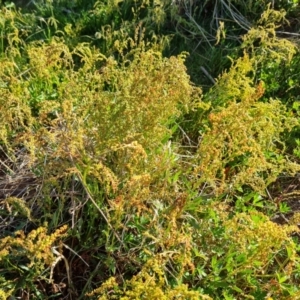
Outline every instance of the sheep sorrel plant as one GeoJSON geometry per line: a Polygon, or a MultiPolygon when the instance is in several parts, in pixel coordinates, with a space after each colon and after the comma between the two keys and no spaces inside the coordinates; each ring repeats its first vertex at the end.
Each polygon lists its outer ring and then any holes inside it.
{"type": "MultiPolygon", "coordinates": [[[[255,91],[249,84],[249,89],[244,93],[248,93],[240,102],[230,101],[226,107],[218,107],[209,114],[209,119],[211,127],[204,135],[198,150],[200,161],[200,165],[194,170],[201,175],[201,179],[210,183],[221,193],[229,190],[228,188],[235,189],[247,185],[253,189],[262,193],[267,186],[272,182],[274,182],[279,174],[285,171],[292,173],[299,170],[299,166],[284,156],[284,145],[280,138],[282,132],[289,131],[298,124],[298,120],[286,110],[285,106],[276,100],[271,100],[267,103],[257,101],[263,94],[263,86],[261,82],[255,91]]],[[[248,57],[246,56],[240,61],[247,62],[248,57]]]]}
{"type": "Polygon", "coordinates": [[[200,175],[200,182],[208,182],[219,193],[228,192],[246,185],[259,192],[264,193],[265,188],[283,172],[294,173],[299,171],[299,165],[290,161],[285,150],[285,145],[283,139],[283,134],[289,132],[299,124],[299,120],[287,108],[279,99],[263,99],[264,91],[269,88],[261,81],[257,81],[257,71],[264,65],[272,62],[278,65],[290,62],[295,51],[295,45],[289,41],[277,38],[275,32],[276,26],[271,22],[275,20],[281,20],[283,17],[281,13],[268,10],[263,14],[258,29],[252,28],[244,38],[243,48],[245,48],[243,56],[235,61],[229,71],[224,72],[219,78],[216,84],[205,97],[205,101],[209,102],[211,106],[208,116],[208,126],[201,139],[198,150],[199,166],[195,168],[195,172],[200,175]],[[258,37],[258,31],[261,40],[259,46],[254,46],[255,42],[258,37]]]}
{"type": "Polygon", "coordinates": [[[226,207],[215,204],[207,206],[206,216],[199,225],[198,230],[193,233],[193,252],[198,254],[194,258],[195,272],[188,274],[188,282],[195,287],[203,287],[202,292],[209,295],[214,299],[266,299],[271,296],[275,299],[291,299],[299,295],[298,281],[299,277],[299,263],[297,242],[293,241],[290,235],[300,230],[295,226],[281,226],[273,223],[262,213],[254,212],[237,214],[233,216],[223,209],[226,207]],[[201,235],[196,232],[201,230],[201,235]]]}
{"type": "Polygon", "coordinates": [[[134,299],[145,299],[154,300],[158,299],[167,300],[179,299],[194,300],[208,300],[213,299],[207,295],[203,295],[196,291],[189,291],[187,285],[183,284],[179,285],[174,288],[172,288],[166,284],[163,268],[165,263],[166,258],[161,256],[150,260],[144,265],[142,270],[129,281],[126,283],[125,288],[120,288],[115,278],[113,277],[109,278],[101,287],[86,295],[90,297],[99,294],[98,300],[119,299],[127,300],[134,299]]]}
{"type": "Polygon", "coordinates": [[[38,285],[49,283],[55,285],[52,278],[54,269],[57,263],[57,258],[61,258],[62,254],[57,250],[55,248],[54,243],[62,240],[66,235],[67,226],[63,226],[50,235],[47,234],[47,227],[40,227],[36,230],[32,230],[29,234],[25,235],[23,231],[16,231],[13,235],[4,237],[0,239],[0,265],[2,270],[0,279],[1,285],[1,292],[7,296],[14,295],[16,291],[23,297],[41,299],[44,297],[39,290],[38,285]],[[45,276],[45,272],[47,268],[51,268],[50,277],[45,276]]]}
{"type": "MultiPolygon", "coordinates": [[[[3,60],[2,77],[10,83],[1,88],[9,123],[1,122],[2,141],[5,155],[17,161],[17,155],[13,156],[14,147],[21,149],[29,160],[27,167],[39,187],[35,196],[26,199],[26,207],[33,207],[32,217],[37,226],[47,220],[49,231],[55,230],[66,222],[72,227],[64,244],[72,246],[69,255],[74,258],[74,253],[81,252],[83,257],[73,267],[84,270],[86,278],[83,282],[75,271],[71,281],[79,280],[80,284],[75,286],[78,290],[73,292],[83,295],[117,272],[122,269],[128,277],[140,270],[141,263],[158,250],[150,248],[147,255],[146,243],[149,239],[140,236],[145,249],[145,258],[132,256],[130,248],[140,240],[131,232],[135,226],[139,226],[142,236],[150,224],[153,197],[161,198],[161,205],[167,210],[177,196],[175,189],[178,179],[166,185],[166,175],[174,173],[175,163],[178,156],[172,152],[177,143],[165,145],[171,137],[174,122],[181,114],[193,108],[200,99],[201,90],[191,85],[184,64],[184,55],[164,59],[159,52],[145,46],[142,41],[129,40],[132,50],[121,54],[122,60],[118,61],[112,57],[107,57],[86,43],[80,44],[72,51],[57,37],[48,42],[29,42],[23,49],[25,59],[19,67],[13,56],[8,56],[3,60]],[[24,76],[18,77],[21,68],[27,71],[24,76]],[[102,274],[100,278],[97,271],[100,266],[102,274]],[[82,60],[75,68],[75,60],[82,60]]],[[[175,246],[183,238],[180,233],[176,239],[165,238],[166,242],[175,246]]],[[[62,288],[53,294],[67,293],[67,289],[62,288]]],[[[11,292],[17,296],[21,291],[16,288],[11,292]]],[[[163,222],[169,223],[167,216],[162,218],[163,222]]],[[[63,280],[59,275],[56,280],[63,280]]],[[[38,288],[34,282],[32,287],[38,288]]]]}

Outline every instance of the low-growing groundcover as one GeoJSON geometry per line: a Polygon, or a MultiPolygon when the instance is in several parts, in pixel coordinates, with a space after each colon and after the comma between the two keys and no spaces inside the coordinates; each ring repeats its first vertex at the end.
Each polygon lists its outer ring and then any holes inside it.
{"type": "Polygon", "coordinates": [[[245,1],[211,1],[197,1],[192,5],[190,1],[78,1],[31,1],[29,6],[25,3],[2,3],[0,14],[1,43],[0,76],[0,299],[264,299],[300,299],[299,223],[300,163],[298,51],[298,37],[294,18],[299,12],[298,2],[283,1],[279,8],[259,0],[260,6],[247,6],[245,1]],[[196,71],[191,59],[200,58],[204,53],[217,55],[220,72],[215,79],[208,72],[213,69],[213,56],[205,58],[206,64],[196,71]],[[211,25],[206,17],[225,22],[211,25]],[[202,37],[203,44],[196,46],[196,37],[202,37]],[[203,72],[213,86],[208,88],[203,72]],[[244,21],[250,16],[251,22],[244,21]]]}

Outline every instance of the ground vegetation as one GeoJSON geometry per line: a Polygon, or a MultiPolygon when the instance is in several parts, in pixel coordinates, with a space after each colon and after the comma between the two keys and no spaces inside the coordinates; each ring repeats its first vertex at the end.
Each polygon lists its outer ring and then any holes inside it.
{"type": "Polygon", "coordinates": [[[0,12],[0,299],[167,299],[300,299],[300,231],[300,166],[299,29],[300,5],[298,1],[186,0],[108,0],[102,1],[30,0],[24,1],[1,1],[0,12]]]}

